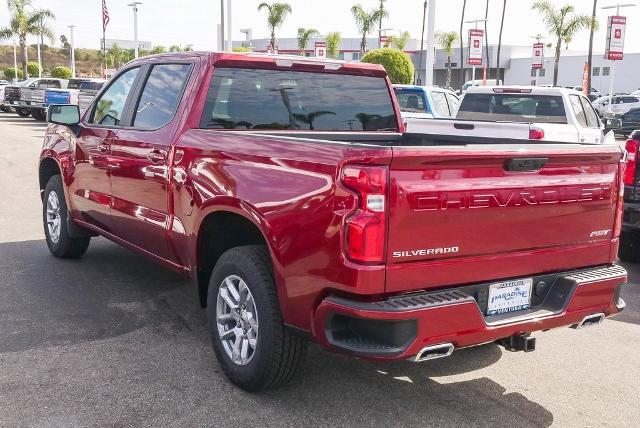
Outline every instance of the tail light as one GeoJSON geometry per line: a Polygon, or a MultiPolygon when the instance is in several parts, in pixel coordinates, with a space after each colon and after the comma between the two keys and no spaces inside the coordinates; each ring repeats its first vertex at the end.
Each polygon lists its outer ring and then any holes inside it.
{"type": "Polygon", "coordinates": [[[545,136],[544,130],[537,128],[530,128],[529,133],[529,139],[532,140],[543,140],[545,136]]]}
{"type": "Polygon", "coordinates": [[[380,263],[384,261],[386,226],[386,200],[385,196],[387,192],[387,168],[376,166],[347,166],[342,171],[342,183],[358,195],[357,209],[347,218],[345,226],[346,232],[345,252],[349,259],[357,262],[370,263],[380,263]]]}
{"type": "Polygon", "coordinates": [[[626,168],[623,181],[625,185],[634,185],[636,181],[636,177],[637,157],[638,151],[640,144],[639,140],[630,139],[626,141],[625,147],[627,154],[626,168]]]}

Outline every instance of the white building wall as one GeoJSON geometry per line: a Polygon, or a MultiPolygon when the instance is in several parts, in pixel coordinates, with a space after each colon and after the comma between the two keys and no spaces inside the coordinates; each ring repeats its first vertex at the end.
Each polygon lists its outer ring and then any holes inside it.
{"type": "MultiPolygon", "coordinates": [[[[512,58],[505,74],[505,84],[518,85],[531,85],[535,79],[537,85],[549,85],[553,83],[554,58],[545,58],[544,65],[544,77],[531,77],[531,58],[512,58]]],[[[628,93],[640,89],[640,53],[625,54],[625,60],[615,62],[614,92],[619,93],[628,93]]],[[[584,66],[587,60],[587,55],[562,56],[559,63],[558,86],[581,86],[584,66]]],[[[594,71],[592,79],[592,87],[602,94],[608,94],[611,74],[612,61],[605,60],[601,54],[593,55],[593,65],[594,71]],[[609,74],[606,73],[605,67],[609,67],[609,74]]]]}

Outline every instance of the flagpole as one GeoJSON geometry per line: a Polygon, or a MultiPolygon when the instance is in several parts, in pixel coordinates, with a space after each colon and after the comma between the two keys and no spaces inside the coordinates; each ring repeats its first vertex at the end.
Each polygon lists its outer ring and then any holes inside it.
{"type": "Polygon", "coordinates": [[[106,7],[106,0],[102,0],[102,9],[101,13],[103,26],[103,30],[102,47],[104,64],[103,67],[103,78],[106,78],[107,69],[108,65],[107,63],[106,40],[106,27],[108,20],[108,13],[106,7]]]}

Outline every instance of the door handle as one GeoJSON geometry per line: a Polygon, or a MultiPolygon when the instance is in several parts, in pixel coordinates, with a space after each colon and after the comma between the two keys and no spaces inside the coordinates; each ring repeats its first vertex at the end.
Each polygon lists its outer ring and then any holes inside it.
{"type": "Polygon", "coordinates": [[[167,156],[167,152],[163,150],[155,149],[147,153],[147,158],[154,163],[158,163],[163,162],[165,161],[167,156]]]}

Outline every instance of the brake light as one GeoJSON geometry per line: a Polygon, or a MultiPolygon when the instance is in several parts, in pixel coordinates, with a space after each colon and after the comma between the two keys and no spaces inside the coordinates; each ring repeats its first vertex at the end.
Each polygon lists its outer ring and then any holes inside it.
{"type": "Polygon", "coordinates": [[[530,128],[529,133],[529,139],[532,140],[543,140],[545,136],[544,130],[537,128],[530,128]]]}
{"type": "Polygon", "coordinates": [[[630,139],[626,141],[625,147],[627,154],[626,168],[623,181],[625,185],[635,185],[636,179],[637,156],[640,145],[640,140],[630,139]]]}
{"type": "Polygon", "coordinates": [[[348,188],[356,192],[358,196],[357,209],[346,219],[345,226],[346,235],[345,250],[347,257],[351,260],[366,263],[380,263],[384,261],[386,226],[386,200],[385,196],[387,192],[387,168],[376,166],[347,166],[342,171],[342,183],[348,188]]]}

